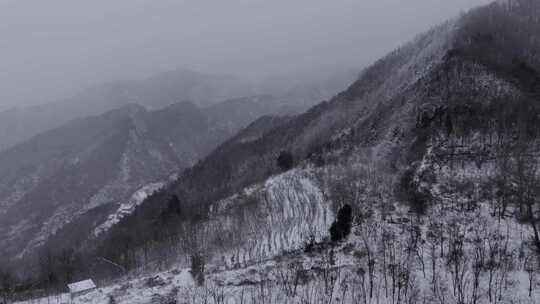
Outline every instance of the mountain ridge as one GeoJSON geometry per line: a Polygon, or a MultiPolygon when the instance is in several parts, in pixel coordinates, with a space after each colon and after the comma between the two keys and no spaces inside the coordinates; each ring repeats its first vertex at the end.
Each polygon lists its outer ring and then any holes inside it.
{"type": "Polygon", "coordinates": [[[96,241],[89,255],[105,257],[135,274],[149,270],[169,268],[171,273],[155,273],[148,279],[109,288],[108,294],[127,302],[137,296],[143,299],[209,299],[208,294],[221,294],[213,300],[244,301],[245,291],[251,292],[247,303],[256,303],[262,299],[277,303],[343,302],[420,303],[428,302],[467,303],[515,302],[536,303],[540,296],[534,277],[537,272],[536,258],[540,251],[538,190],[538,156],[540,152],[539,54],[540,40],[540,20],[529,17],[540,7],[540,3],[526,0],[514,0],[510,6],[499,2],[473,10],[422,35],[368,67],[347,90],[301,114],[283,118],[263,117],[219,146],[193,166],[180,173],[174,181],[147,198],[96,241]],[[145,280],[153,290],[147,295],[139,291],[145,280]],[[346,221],[350,225],[345,235],[336,234],[346,221]],[[190,271],[193,282],[176,280],[190,271]]]}
{"type": "Polygon", "coordinates": [[[142,80],[118,81],[95,86],[82,91],[74,96],[45,104],[25,107],[16,107],[0,112],[0,151],[27,140],[41,132],[61,125],[75,118],[97,115],[122,106],[126,104],[138,103],[151,109],[159,109],[178,102],[187,101],[203,107],[208,107],[225,100],[242,98],[247,96],[266,95],[275,95],[277,99],[287,100],[295,111],[304,110],[315,102],[328,98],[343,87],[351,78],[354,72],[333,75],[328,79],[316,80],[302,84],[312,89],[304,89],[297,87],[276,88],[272,89],[259,88],[234,76],[206,74],[185,69],[178,69],[162,73],[142,80]]]}
{"type": "MultiPolygon", "coordinates": [[[[518,67],[518,74],[528,70],[521,65],[514,65],[515,60],[503,60],[511,68],[501,70],[492,62],[483,62],[481,57],[460,57],[464,53],[474,52],[474,48],[482,44],[482,39],[471,39],[484,31],[484,26],[493,27],[499,23],[490,17],[501,14],[515,20],[513,13],[496,3],[472,11],[461,17],[434,28],[380,60],[362,72],[359,79],[346,90],[327,102],[323,102],[304,113],[284,122],[253,141],[241,143],[230,141],[223,144],[201,162],[184,172],[177,182],[167,190],[172,195],[177,195],[187,208],[194,208],[203,215],[216,202],[279,173],[275,161],[281,150],[291,152],[299,166],[327,166],[366,152],[371,166],[383,172],[391,172],[395,179],[393,187],[398,187],[398,180],[410,169],[419,170],[418,165],[427,154],[439,122],[449,117],[453,124],[461,126],[458,109],[461,104],[492,104],[501,99],[515,100],[522,97],[524,79],[513,74],[513,67],[518,67]],[[474,23],[475,19],[483,27],[477,28],[474,23]]],[[[166,195],[145,201],[141,206],[159,204],[166,195]]],[[[536,66],[531,58],[523,57],[525,65],[536,66]]],[[[508,39],[503,34],[499,39],[502,46],[508,39]]],[[[520,31],[508,31],[507,35],[519,35],[520,31]]],[[[497,49],[504,53],[507,48],[501,47],[497,49]]],[[[520,38],[516,41],[528,41],[520,38]]]]}
{"type": "MultiPolygon", "coordinates": [[[[257,96],[228,101],[206,108],[199,108],[188,102],[178,103],[160,110],[148,110],[138,104],[130,104],[94,117],[76,119],[64,125],[38,135],[26,142],[0,153],[0,189],[1,213],[0,241],[4,250],[20,257],[33,251],[66,224],[99,207],[103,214],[96,215],[94,227],[102,223],[115,207],[128,202],[133,194],[150,183],[167,183],[168,176],[190,166],[213,149],[218,144],[261,115],[282,113],[284,104],[270,96],[257,96]]],[[[129,206],[138,204],[134,200],[129,206]]]]}
{"type": "Polygon", "coordinates": [[[0,113],[0,151],[19,143],[23,142],[43,131],[57,127],[75,118],[98,115],[124,105],[137,103],[152,108],[159,108],[183,101],[189,101],[203,105],[209,105],[229,99],[252,95],[251,87],[232,77],[208,75],[187,70],[176,70],[140,81],[131,81],[117,82],[106,84],[85,90],[73,97],[50,103],[22,108],[13,108],[0,113]]]}

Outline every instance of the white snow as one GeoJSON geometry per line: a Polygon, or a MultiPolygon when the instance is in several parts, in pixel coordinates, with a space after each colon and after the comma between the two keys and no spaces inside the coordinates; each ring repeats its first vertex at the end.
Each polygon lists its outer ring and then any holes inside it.
{"type": "Polygon", "coordinates": [[[237,263],[245,263],[262,260],[285,251],[297,249],[304,245],[311,237],[320,240],[327,235],[328,228],[333,220],[333,214],[330,209],[331,204],[325,200],[321,191],[314,182],[314,175],[307,170],[293,170],[286,173],[272,177],[264,183],[246,188],[242,194],[233,196],[215,204],[211,212],[208,235],[232,235],[227,247],[215,249],[221,253],[215,258],[229,265],[237,263]]]}
{"type": "Polygon", "coordinates": [[[86,279],[88,280],[85,280],[69,284],[68,283],[68,288],[71,293],[75,293],[79,292],[86,291],[96,288],[96,286],[94,282],[90,279],[86,279]]]}
{"type": "Polygon", "coordinates": [[[94,229],[94,236],[98,236],[102,233],[106,231],[119,222],[121,219],[130,214],[149,196],[155,192],[161,189],[165,184],[164,182],[157,182],[146,185],[135,192],[127,202],[121,204],[115,213],[111,214],[106,221],[94,229]]]}

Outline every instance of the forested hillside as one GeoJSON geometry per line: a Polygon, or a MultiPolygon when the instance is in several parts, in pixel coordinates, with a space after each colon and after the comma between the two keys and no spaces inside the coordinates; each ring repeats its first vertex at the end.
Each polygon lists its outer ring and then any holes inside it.
{"type": "Polygon", "coordinates": [[[226,101],[211,107],[199,108],[190,103],[178,103],[160,110],[151,111],[137,105],[129,105],[102,115],[73,121],[56,129],[43,133],[26,142],[0,154],[0,252],[9,256],[9,260],[35,258],[36,250],[46,244],[59,253],[62,249],[81,248],[91,238],[99,235],[132,211],[147,196],[168,183],[170,178],[185,168],[190,167],[206,155],[216,146],[262,115],[287,112],[286,104],[269,96],[257,96],[226,101]]]}

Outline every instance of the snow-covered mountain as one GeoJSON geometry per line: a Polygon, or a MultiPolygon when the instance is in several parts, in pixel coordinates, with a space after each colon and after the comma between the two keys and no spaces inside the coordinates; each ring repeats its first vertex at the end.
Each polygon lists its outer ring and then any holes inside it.
{"type": "Polygon", "coordinates": [[[175,104],[160,110],[149,111],[138,105],[128,105],[98,116],[74,120],[62,126],[37,136],[0,154],[0,252],[12,257],[21,257],[34,251],[56,233],[64,244],[79,244],[89,238],[97,236],[129,213],[148,196],[168,183],[170,176],[194,164],[222,142],[252,121],[263,115],[279,113],[286,110],[286,105],[269,96],[256,96],[226,101],[207,108],[200,108],[190,103],[175,104]],[[69,224],[69,228],[62,228],[69,224]]]}
{"type": "Polygon", "coordinates": [[[106,286],[75,301],[79,303],[105,303],[112,298],[119,303],[172,302],[203,303],[512,303],[539,303],[538,258],[540,253],[538,172],[540,107],[540,3],[527,0],[501,1],[473,10],[422,35],[368,67],[347,90],[297,116],[281,118],[264,117],[256,121],[177,176],[176,180],[138,204],[135,209],[98,238],[91,254],[105,257],[138,278],[106,286]],[[329,228],[342,225],[350,215],[350,235],[339,241],[329,228]]]}
{"type": "MultiPolygon", "coordinates": [[[[179,298],[199,295],[204,303],[204,292],[218,291],[238,301],[242,290],[261,291],[255,299],[266,298],[269,303],[327,303],[331,299],[351,304],[361,300],[367,303],[484,303],[538,302],[535,256],[540,244],[535,240],[538,212],[535,190],[538,134],[540,72],[540,4],[534,1],[516,0],[495,3],[472,11],[431,30],[383,58],[362,72],[359,79],[336,97],[292,118],[279,120],[253,137],[238,135],[219,147],[203,160],[179,176],[176,182],[139,205],[138,221],[121,221],[101,245],[110,258],[123,265],[146,265],[137,248],[126,251],[111,249],[110,240],[123,240],[115,229],[127,231],[142,219],[153,223],[149,205],[167,212],[166,197],[177,196],[184,211],[174,237],[184,241],[169,254],[160,255],[165,247],[155,246],[151,256],[161,261],[169,259],[182,266],[193,252],[202,252],[211,266],[220,269],[208,273],[212,281],[192,293],[186,289],[175,290],[179,298]],[[346,204],[352,206],[355,224],[349,240],[330,247],[324,240],[337,211],[346,204]],[[224,283],[219,274],[230,269],[246,269],[243,283],[224,283]],[[275,163],[282,151],[291,152],[297,168],[285,173],[275,163]],[[289,262],[295,259],[302,260],[292,278],[272,272],[276,264],[291,269],[289,262]],[[333,260],[323,265],[313,263],[326,258],[333,260]],[[306,302],[309,291],[318,295],[306,302]],[[289,294],[291,284],[298,284],[297,289],[289,294]],[[274,258],[272,266],[264,263],[274,258]]],[[[147,250],[148,239],[142,236],[134,242],[147,250]]],[[[144,222],[136,229],[153,231],[144,222]]]]}

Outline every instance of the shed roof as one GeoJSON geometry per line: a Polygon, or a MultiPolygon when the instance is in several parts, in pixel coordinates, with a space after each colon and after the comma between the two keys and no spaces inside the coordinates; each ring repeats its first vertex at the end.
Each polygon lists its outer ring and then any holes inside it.
{"type": "Polygon", "coordinates": [[[96,286],[94,282],[90,279],[88,279],[86,280],[70,284],[68,284],[69,291],[72,293],[80,292],[90,290],[96,288],[96,286]]]}

